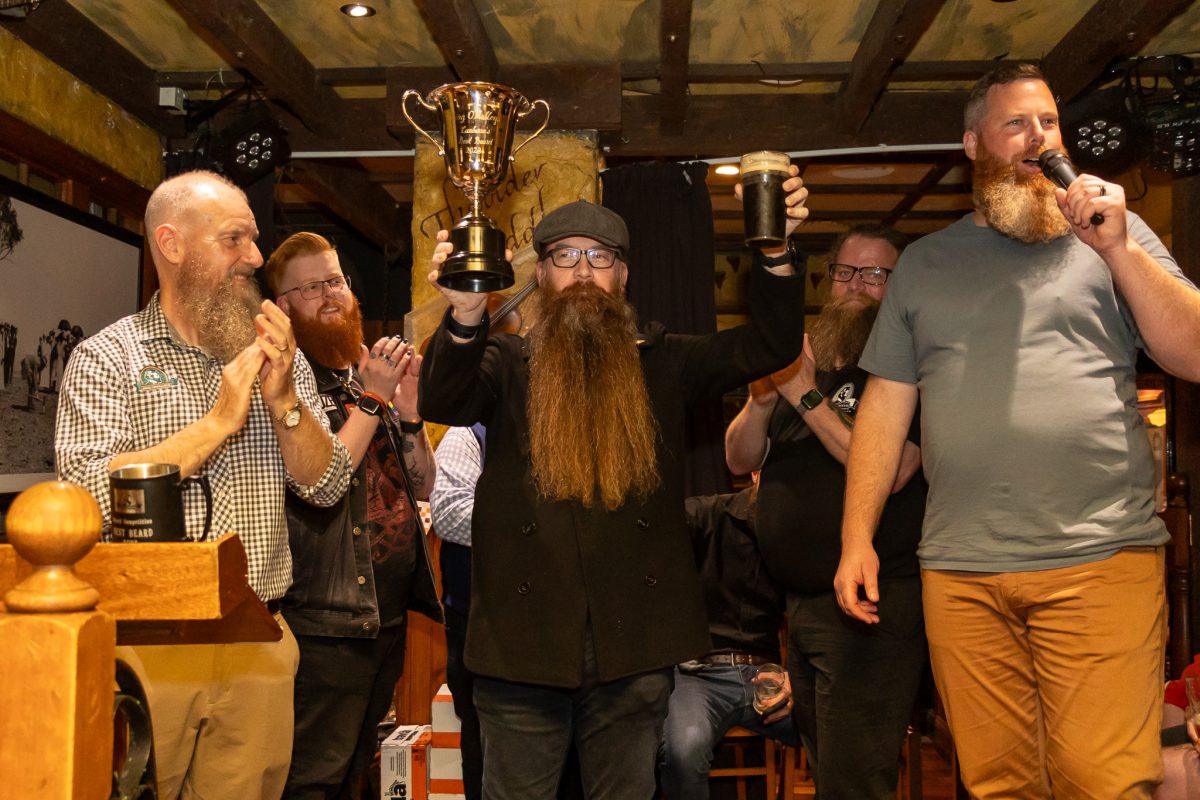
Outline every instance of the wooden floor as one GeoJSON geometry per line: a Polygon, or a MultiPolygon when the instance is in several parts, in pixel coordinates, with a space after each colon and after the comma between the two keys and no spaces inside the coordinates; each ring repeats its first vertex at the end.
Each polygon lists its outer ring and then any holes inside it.
{"type": "MultiPolygon", "coordinates": [[[[954,780],[950,764],[938,751],[928,737],[923,737],[921,745],[921,782],[922,792],[920,797],[908,797],[901,793],[896,794],[899,800],[955,800],[954,780]]],[[[810,798],[814,796],[814,788],[812,783],[807,781],[797,781],[794,798],[810,798]]]]}

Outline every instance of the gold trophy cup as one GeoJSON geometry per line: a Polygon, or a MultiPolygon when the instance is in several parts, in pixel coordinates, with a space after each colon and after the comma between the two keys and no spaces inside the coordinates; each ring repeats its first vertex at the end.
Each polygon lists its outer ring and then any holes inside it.
{"type": "Polygon", "coordinates": [[[453,250],[441,267],[438,282],[449,289],[470,292],[490,292],[505,289],[514,283],[513,268],[505,257],[506,236],[480,209],[481,199],[490,188],[501,183],[516,152],[544,130],[549,120],[550,106],[545,100],[530,101],[514,89],[501,85],[483,82],[466,82],[444,85],[431,91],[425,99],[415,90],[407,90],[402,97],[402,111],[414,128],[433,143],[445,160],[450,179],[470,201],[471,211],[449,231],[453,250]],[[406,106],[411,95],[426,109],[440,114],[444,143],[440,143],[412,119],[406,106]],[[534,110],[539,104],[545,108],[546,118],[538,129],[515,149],[512,145],[516,123],[534,110]]]}

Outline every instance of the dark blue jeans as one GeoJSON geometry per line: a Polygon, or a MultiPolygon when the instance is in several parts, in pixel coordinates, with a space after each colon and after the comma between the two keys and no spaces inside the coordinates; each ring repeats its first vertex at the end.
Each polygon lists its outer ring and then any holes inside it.
{"type": "Polygon", "coordinates": [[[455,712],[461,723],[460,747],[465,800],[481,800],[483,759],[479,720],[474,705],[473,696],[475,676],[466,668],[463,659],[466,634],[467,617],[449,606],[444,606],[447,653],[447,684],[452,694],[455,712]]]}
{"type": "Polygon", "coordinates": [[[879,624],[866,625],[843,614],[832,591],[816,596],[788,593],[788,665],[795,703],[795,715],[820,800],[893,800],[897,786],[900,751],[927,659],[919,577],[880,582],[879,624]]]}
{"type": "Polygon", "coordinates": [[[590,800],[649,800],[655,792],[655,761],[672,684],[672,671],[666,668],[605,683],[598,683],[590,635],[585,642],[583,685],[573,690],[508,682],[476,676],[475,703],[484,739],[484,800],[554,800],[569,745],[576,743],[584,794],[590,800]]]}
{"type": "Polygon", "coordinates": [[[300,654],[294,689],[295,731],[291,764],[283,796],[287,800],[328,800],[352,796],[360,775],[369,765],[377,748],[377,726],[387,712],[404,665],[406,624],[382,628],[377,639],[305,636],[296,636],[300,654]]]}
{"type": "Polygon", "coordinates": [[[696,672],[677,670],[674,689],[670,697],[660,764],[662,786],[665,796],[671,800],[707,800],[709,796],[708,774],[716,744],[731,727],[741,726],[793,746],[800,743],[792,717],[765,726],[753,705],[753,679],[758,669],[751,666],[705,665],[696,672]]]}

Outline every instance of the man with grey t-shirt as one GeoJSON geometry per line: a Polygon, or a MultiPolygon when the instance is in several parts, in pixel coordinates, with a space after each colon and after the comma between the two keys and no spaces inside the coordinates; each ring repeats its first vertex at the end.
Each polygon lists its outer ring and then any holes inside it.
{"type": "Polygon", "coordinates": [[[934,673],[947,710],[966,787],[975,798],[1148,797],[1163,777],[1158,740],[1165,620],[1163,546],[1168,537],[1154,510],[1154,464],[1136,404],[1135,351],[1145,349],[1164,369],[1192,381],[1200,377],[1200,295],[1145,223],[1126,209],[1123,187],[1086,174],[1059,190],[1042,176],[1036,158],[1046,148],[1062,149],[1055,101],[1039,70],[1029,65],[1008,65],[979,80],[966,104],[964,148],[974,163],[975,213],[907,248],[859,365],[872,374],[861,401],[849,457],[842,557],[834,584],[841,607],[851,617],[875,623],[888,609],[879,603],[878,564],[871,541],[919,395],[922,410],[923,458],[930,489],[920,549],[926,622],[934,673]]]}

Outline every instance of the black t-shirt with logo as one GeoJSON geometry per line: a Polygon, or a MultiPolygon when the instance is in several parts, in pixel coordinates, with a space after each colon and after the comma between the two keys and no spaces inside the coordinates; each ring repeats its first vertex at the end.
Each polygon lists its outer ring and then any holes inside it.
{"type": "MultiPolygon", "coordinates": [[[[846,476],[845,467],[828,452],[791,403],[779,398],[767,428],[771,446],[760,476],[757,523],[758,543],[772,576],[788,590],[809,594],[830,592],[840,556],[842,511],[846,476]]],[[[882,579],[919,575],[916,549],[920,539],[927,488],[920,470],[901,490],[888,498],[874,542],[882,579]]],[[[832,406],[853,418],[868,373],[852,367],[830,372],[817,372],[817,386],[832,406]]],[[[919,407],[907,438],[919,446],[919,407]]]]}

